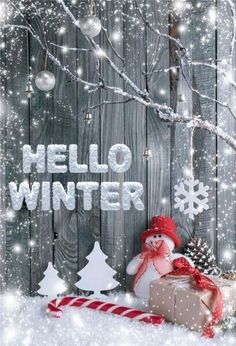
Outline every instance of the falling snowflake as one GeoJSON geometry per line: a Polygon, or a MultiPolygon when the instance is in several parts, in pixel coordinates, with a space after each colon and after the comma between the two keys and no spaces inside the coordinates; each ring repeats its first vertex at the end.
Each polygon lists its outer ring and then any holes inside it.
{"type": "Polygon", "coordinates": [[[195,180],[189,179],[190,180],[185,180],[178,185],[175,185],[175,203],[174,208],[178,208],[183,213],[188,215],[190,219],[194,220],[194,216],[197,215],[203,211],[209,209],[208,202],[208,194],[209,186],[204,186],[202,182],[199,182],[199,180],[195,180]]]}

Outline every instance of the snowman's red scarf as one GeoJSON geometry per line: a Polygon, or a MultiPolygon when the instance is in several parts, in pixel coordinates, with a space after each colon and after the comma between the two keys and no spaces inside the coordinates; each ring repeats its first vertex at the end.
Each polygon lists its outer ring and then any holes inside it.
{"type": "Polygon", "coordinates": [[[157,244],[157,246],[155,247],[144,244],[140,258],[142,259],[142,261],[139,267],[136,275],[134,281],[134,287],[135,287],[137,283],[144,273],[146,272],[149,261],[152,261],[154,267],[161,276],[165,275],[172,271],[173,267],[169,260],[166,258],[170,256],[170,252],[169,248],[165,242],[166,241],[160,240],[157,244]]]}

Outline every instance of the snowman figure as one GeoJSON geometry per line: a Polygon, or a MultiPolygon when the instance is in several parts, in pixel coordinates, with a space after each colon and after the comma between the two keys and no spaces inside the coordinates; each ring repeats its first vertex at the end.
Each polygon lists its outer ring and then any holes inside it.
{"type": "Polygon", "coordinates": [[[153,216],[151,223],[150,228],[144,231],[141,236],[141,240],[143,244],[142,252],[131,260],[127,267],[127,273],[130,275],[135,275],[134,282],[134,292],[137,297],[148,299],[149,297],[149,291],[150,283],[155,280],[169,273],[174,269],[172,263],[176,258],[183,257],[187,259],[191,266],[194,266],[193,262],[188,258],[179,253],[173,253],[174,248],[181,246],[181,240],[176,233],[176,225],[173,219],[167,216],[153,216]]]}

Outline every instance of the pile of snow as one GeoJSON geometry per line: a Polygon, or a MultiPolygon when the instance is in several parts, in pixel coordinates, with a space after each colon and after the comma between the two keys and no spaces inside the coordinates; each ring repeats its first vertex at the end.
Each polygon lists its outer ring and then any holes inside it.
{"type": "MultiPolygon", "coordinates": [[[[0,296],[0,345],[29,346],[39,346],[43,345],[54,346],[129,346],[158,346],[156,345],[169,346],[175,345],[184,346],[214,346],[228,346],[236,344],[236,336],[232,334],[226,334],[220,333],[212,340],[201,338],[198,333],[191,332],[184,328],[179,326],[166,323],[161,326],[157,326],[133,321],[127,318],[99,312],[88,309],[68,308],[64,309],[63,317],[58,319],[46,314],[46,310],[48,301],[47,298],[33,298],[7,294],[0,296]]],[[[129,306],[140,307],[144,310],[145,303],[133,298],[128,294],[117,294],[109,297],[108,299],[122,305],[129,306]]]]}

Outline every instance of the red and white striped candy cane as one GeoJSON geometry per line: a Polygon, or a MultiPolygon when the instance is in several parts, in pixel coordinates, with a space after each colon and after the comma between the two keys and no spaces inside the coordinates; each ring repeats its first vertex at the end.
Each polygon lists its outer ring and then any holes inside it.
{"type": "Polygon", "coordinates": [[[121,316],[130,318],[134,320],[140,321],[153,324],[162,324],[164,321],[164,317],[144,312],[140,310],[135,309],[117,305],[109,302],[105,302],[97,300],[94,300],[82,297],[64,297],[60,299],[55,299],[48,304],[48,312],[56,317],[62,317],[62,311],[61,307],[66,306],[70,306],[82,308],[88,308],[108,313],[116,314],[121,316]]]}

